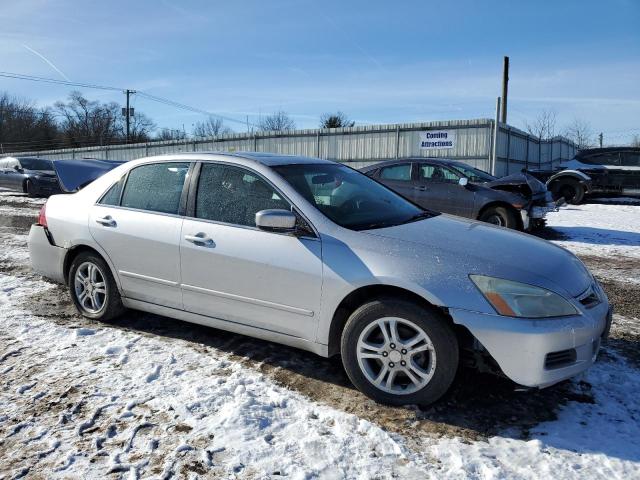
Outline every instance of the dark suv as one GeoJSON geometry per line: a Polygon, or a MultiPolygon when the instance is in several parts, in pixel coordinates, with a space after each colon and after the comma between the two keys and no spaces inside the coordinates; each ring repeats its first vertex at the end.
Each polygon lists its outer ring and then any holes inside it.
{"type": "Polygon", "coordinates": [[[546,182],[555,199],[564,198],[567,203],[580,204],[588,195],[609,195],[640,196],[640,148],[634,147],[617,147],[613,148],[601,148],[580,150],[573,159],[560,165],[561,171],[530,171],[529,173],[546,182]]]}

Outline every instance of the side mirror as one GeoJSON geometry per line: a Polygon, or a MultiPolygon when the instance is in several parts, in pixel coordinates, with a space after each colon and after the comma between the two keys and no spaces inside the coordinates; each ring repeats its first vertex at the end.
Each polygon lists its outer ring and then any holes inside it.
{"type": "Polygon", "coordinates": [[[460,186],[465,187],[468,185],[468,179],[465,177],[461,177],[458,182],[460,186]]]}
{"type": "Polygon", "coordinates": [[[290,211],[282,209],[268,209],[257,212],[255,216],[255,222],[257,227],[262,230],[282,233],[295,232],[297,219],[295,214],[290,211]]]}
{"type": "Polygon", "coordinates": [[[24,170],[18,165],[14,165],[13,169],[17,172],[21,172],[24,170]]]}

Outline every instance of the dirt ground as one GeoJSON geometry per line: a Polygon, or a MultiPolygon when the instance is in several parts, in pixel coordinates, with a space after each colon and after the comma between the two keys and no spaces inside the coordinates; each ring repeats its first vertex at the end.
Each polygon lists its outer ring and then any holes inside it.
{"type": "MultiPolygon", "coordinates": [[[[442,402],[427,409],[386,407],[369,400],[351,386],[342,368],[339,358],[325,359],[291,348],[195,325],[186,326],[179,321],[136,312],[130,312],[116,321],[101,327],[136,331],[140,334],[180,339],[188,342],[197,351],[217,350],[230,355],[232,359],[267,375],[278,383],[320,402],[378,424],[389,431],[400,433],[411,441],[418,443],[424,434],[462,437],[471,440],[488,437],[508,428],[517,431],[522,438],[526,438],[530,429],[539,423],[554,419],[559,406],[571,401],[593,403],[589,383],[581,382],[578,387],[565,382],[544,390],[518,390],[511,382],[489,375],[483,375],[461,368],[454,386],[442,402]]],[[[617,312],[626,317],[640,319],[640,283],[617,282],[608,276],[600,276],[598,272],[613,269],[626,278],[640,278],[640,259],[607,259],[588,255],[582,258],[600,279],[617,312]]],[[[60,286],[25,300],[24,308],[58,325],[76,328],[91,325],[90,321],[78,316],[64,287],[60,286]]],[[[7,196],[0,199],[0,231],[16,235],[26,235],[37,214],[37,201],[31,205],[17,204],[7,196]]],[[[640,336],[614,327],[611,340],[616,349],[635,363],[640,364],[638,349],[640,336]]],[[[0,271],[27,278],[33,275],[23,259],[13,260],[9,258],[0,261],[0,271]]],[[[6,347],[0,344],[0,356],[5,354],[6,347]]],[[[552,237],[554,232],[544,232],[545,237],[552,237]]]]}

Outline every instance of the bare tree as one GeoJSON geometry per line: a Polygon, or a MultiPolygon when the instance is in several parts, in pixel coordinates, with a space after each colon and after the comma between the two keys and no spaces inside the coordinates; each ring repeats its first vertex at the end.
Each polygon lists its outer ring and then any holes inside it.
{"type": "MultiPolygon", "coordinates": [[[[130,134],[129,139],[131,143],[144,142],[151,140],[151,133],[156,129],[156,125],[154,121],[143,113],[136,111],[134,116],[130,120],[130,134]]],[[[120,130],[119,134],[124,138],[126,138],[126,128],[125,119],[118,122],[120,125],[120,130]]]]}
{"type": "Polygon", "coordinates": [[[258,124],[259,128],[264,131],[279,131],[292,130],[296,128],[295,123],[293,119],[289,117],[287,113],[283,111],[277,111],[277,112],[259,119],[258,124]]]}
{"type": "Polygon", "coordinates": [[[155,138],[157,140],[184,140],[187,138],[186,134],[183,130],[163,128],[158,133],[155,138]]]}
{"type": "Polygon", "coordinates": [[[565,127],[564,135],[575,143],[579,149],[589,148],[594,145],[593,139],[594,135],[590,123],[581,119],[575,118],[572,123],[565,127]]]}
{"type": "Polygon", "coordinates": [[[231,133],[231,129],[225,126],[223,121],[221,118],[210,116],[205,121],[196,123],[193,132],[194,136],[199,137],[213,137],[226,134],[231,133]]]}
{"type": "Polygon", "coordinates": [[[335,128],[352,127],[355,125],[355,121],[350,120],[347,115],[340,111],[333,113],[326,113],[321,115],[320,120],[320,128],[335,128]]]}
{"type": "Polygon", "coordinates": [[[636,147],[640,148],[640,135],[637,134],[633,136],[633,137],[630,144],[632,147],[636,147]]]}
{"type": "Polygon", "coordinates": [[[0,140],[1,152],[34,150],[57,147],[58,127],[53,113],[49,108],[39,109],[34,106],[32,102],[4,93],[0,95],[0,140]]]}
{"type": "Polygon", "coordinates": [[[556,124],[556,113],[552,110],[542,110],[531,123],[526,121],[525,126],[529,134],[533,135],[543,140],[551,139],[555,136],[556,124]]]}
{"type": "Polygon", "coordinates": [[[121,130],[119,123],[121,113],[119,105],[114,102],[103,104],[97,101],[88,100],[78,91],[74,91],[69,95],[68,102],[56,102],[55,107],[63,119],[60,124],[62,137],[69,146],[81,146],[104,145],[117,142],[122,139],[121,130]]]}

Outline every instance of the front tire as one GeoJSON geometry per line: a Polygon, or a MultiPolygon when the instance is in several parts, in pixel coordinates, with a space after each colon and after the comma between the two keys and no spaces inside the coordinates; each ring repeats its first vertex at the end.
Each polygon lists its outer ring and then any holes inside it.
{"type": "Polygon", "coordinates": [[[518,223],[516,213],[511,209],[501,206],[495,206],[485,209],[478,218],[478,220],[495,225],[513,229],[518,229],[518,223]]]}
{"type": "Polygon", "coordinates": [[[109,267],[101,257],[91,252],[81,252],[73,260],[70,268],[68,286],[73,301],[80,314],[88,318],[104,321],[112,320],[123,313],[124,309],[118,289],[109,267]]]}
{"type": "Polygon", "coordinates": [[[363,393],[377,402],[394,405],[416,404],[427,405],[437,401],[451,386],[458,367],[458,345],[456,336],[444,317],[435,311],[424,308],[412,302],[391,298],[382,298],[362,305],[349,318],[342,333],[341,349],[342,361],[347,374],[354,385],[363,393]]]}
{"type": "Polygon", "coordinates": [[[33,184],[32,181],[27,179],[25,182],[24,189],[24,193],[26,193],[28,197],[32,198],[36,196],[34,190],[33,184]]]}

